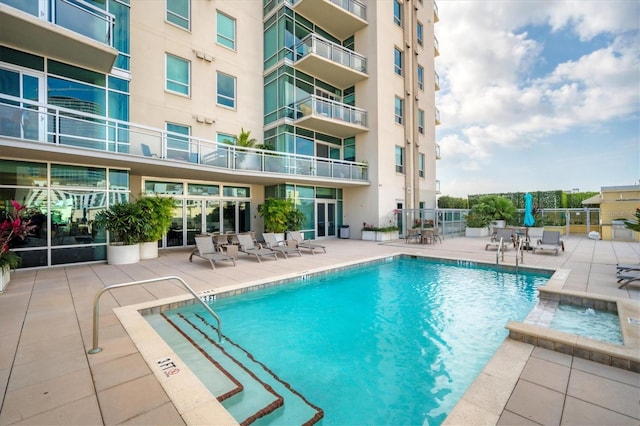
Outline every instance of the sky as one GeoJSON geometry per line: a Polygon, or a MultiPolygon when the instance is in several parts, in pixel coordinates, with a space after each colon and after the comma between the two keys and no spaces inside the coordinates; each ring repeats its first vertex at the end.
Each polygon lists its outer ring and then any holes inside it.
{"type": "Polygon", "coordinates": [[[558,190],[583,192],[598,191],[604,186],[635,185],[640,181],[640,0],[437,0],[440,22],[434,25],[440,53],[435,62],[441,89],[436,94],[436,106],[440,111],[441,125],[436,127],[436,141],[440,146],[441,158],[436,165],[441,195],[464,197],[473,194],[558,190]]]}

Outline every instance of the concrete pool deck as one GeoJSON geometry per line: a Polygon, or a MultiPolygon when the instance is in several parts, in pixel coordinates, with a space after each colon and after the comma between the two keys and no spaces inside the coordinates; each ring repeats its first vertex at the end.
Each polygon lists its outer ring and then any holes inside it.
{"type": "MultiPolygon", "coordinates": [[[[0,424],[92,424],[185,424],[185,413],[173,403],[114,313],[115,308],[183,295],[186,291],[175,282],[160,282],[137,287],[116,289],[104,294],[100,304],[100,346],[105,350],[92,356],[86,353],[92,346],[92,308],[94,295],[107,285],[166,276],[179,276],[198,292],[248,283],[388,254],[407,253],[480,262],[495,263],[496,252],[483,250],[487,239],[459,238],[446,239],[434,245],[405,244],[403,240],[383,243],[355,240],[326,240],[327,253],[262,262],[241,255],[236,267],[221,265],[212,271],[208,262],[197,259],[188,263],[189,249],[161,251],[160,258],[122,266],[98,264],[13,272],[10,285],[0,297],[0,424]]],[[[451,424],[637,424],[640,420],[640,374],[527,344],[507,339],[446,421],[451,424]],[[498,390],[489,379],[501,381],[505,385],[498,390]]],[[[629,301],[637,306],[640,302],[640,287],[631,285],[619,290],[615,281],[615,263],[640,263],[640,244],[590,240],[584,237],[564,237],[566,250],[556,255],[526,253],[522,266],[570,270],[562,289],[629,301]]],[[[515,264],[515,251],[505,253],[504,265],[515,264]]]]}

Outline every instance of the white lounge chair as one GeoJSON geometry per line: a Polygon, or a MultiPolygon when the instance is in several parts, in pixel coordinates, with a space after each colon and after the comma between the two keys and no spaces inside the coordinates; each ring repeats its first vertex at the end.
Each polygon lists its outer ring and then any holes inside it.
{"type": "Polygon", "coordinates": [[[544,230],[542,236],[542,237],[533,248],[534,255],[538,250],[553,252],[556,256],[559,250],[564,248],[560,238],[561,235],[559,231],[548,231],[544,230]]]}
{"type": "Polygon", "coordinates": [[[196,249],[191,254],[188,261],[192,262],[192,257],[195,256],[209,261],[213,270],[215,268],[215,262],[226,261],[231,261],[235,267],[235,259],[221,251],[216,250],[211,236],[195,236],[196,249]]]}
{"type": "Polygon", "coordinates": [[[617,273],[616,277],[618,285],[620,284],[618,288],[620,289],[635,281],[640,281],[640,270],[622,270],[617,273]]]}
{"type": "Polygon", "coordinates": [[[236,234],[239,244],[239,251],[246,254],[254,256],[260,263],[262,257],[272,257],[277,261],[277,253],[270,249],[256,246],[251,236],[247,234],[236,234]]]}
{"type": "Polygon", "coordinates": [[[301,252],[299,247],[290,246],[284,245],[284,241],[279,241],[274,233],[262,233],[264,240],[265,238],[265,243],[268,248],[278,253],[282,254],[287,259],[289,254],[297,254],[301,257],[301,252]]]}
{"type": "Polygon", "coordinates": [[[322,245],[310,242],[312,241],[305,240],[301,233],[298,231],[287,231],[287,239],[296,242],[296,246],[300,249],[304,249],[309,250],[311,254],[315,254],[315,250],[321,250],[326,254],[326,247],[322,245]]]}

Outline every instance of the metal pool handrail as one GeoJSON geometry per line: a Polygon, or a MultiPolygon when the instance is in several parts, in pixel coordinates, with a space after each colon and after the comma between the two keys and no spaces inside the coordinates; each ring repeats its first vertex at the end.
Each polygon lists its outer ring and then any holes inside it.
{"type": "Polygon", "coordinates": [[[168,277],[163,277],[144,280],[118,284],[113,284],[102,289],[95,295],[93,303],[93,347],[88,352],[89,354],[93,354],[101,352],[102,348],[98,347],[99,315],[99,299],[103,293],[112,289],[117,288],[127,287],[135,285],[143,284],[174,279],[179,281],[202,305],[216,320],[218,325],[217,330],[219,342],[222,343],[221,321],[217,314],[208,306],[186,282],[182,278],[175,276],[166,276],[168,277]]]}

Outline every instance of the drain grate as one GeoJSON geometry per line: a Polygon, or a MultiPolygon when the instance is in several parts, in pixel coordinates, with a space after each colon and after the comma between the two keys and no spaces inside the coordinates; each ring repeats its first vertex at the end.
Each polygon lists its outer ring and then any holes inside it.
{"type": "Polygon", "coordinates": [[[640,319],[638,318],[634,318],[628,317],[628,322],[632,325],[640,326],[640,319]]]}

